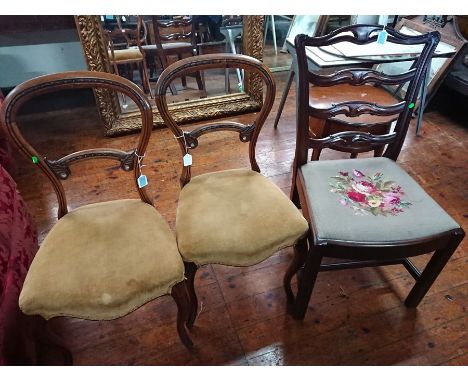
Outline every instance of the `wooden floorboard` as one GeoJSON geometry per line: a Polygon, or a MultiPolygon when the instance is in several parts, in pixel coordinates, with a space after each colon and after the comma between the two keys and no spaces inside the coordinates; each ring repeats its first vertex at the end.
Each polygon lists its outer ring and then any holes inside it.
{"type": "MultiPolygon", "coordinates": [[[[320,273],[304,322],[295,321],[287,314],[282,278],[292,254],[292,249],[285,249],[263,262],[251,267],[239,268],[216,265],[202,267],[197,274],[196,283],[202,308],[192,333],[195,349],[189,352],[180,342],[175,328],[176,306],[170,297],[159,298],[121,319],[107,322],[95,322],[66,318],[55,319],[52,324],[69,345],[77,365],[464,365],[468,363],[467,334],[468,282],[468,240],[464,240],[417,310],[406,309],[402,302],[414,282],[401,265],[320,273]]],[[[413,120],[398,162],[423,186],[425,190],[467,230],[468,200],[467,129],[444,115],[432,112],[424,114],[422,135],[416,138],[413,120]]],[[[134,147],[136,135],[105,139],[95,109],[89,108],[48,116],[47,121],[28,117],[23,128],[41,153],[51,158],[95,145],[125,149],[134,147]]],[[[286,73],[276,73],[278,89],[277,100],[260,136],[257,148],[257,159],[263,173],[288,194],[295,141],[295,97],[292,89],[277,130],[272,127],[286,73]]],[[[158,129],[153,132],[146,160],[145,172],[150,182],[148,188],[157,208],[174,229],[181,161],[177,143],[168,129],[158,129]]],[[[113,162],[102,160],[77,164],[72,169],[72,177],[65,182],[70,208],[90,202],[138,196],[132,188],[131,175],[121,171],[113,162]]],[[[225,132],[201,137],[199,148],[193,152],[193,174],[248,166],[248,147],[238,141],[237,135],[225,132]]],[[[57,204],[51,188],[33,164],[20,158],[15,178],[38,227],[41,240],[54,224],[57,204]]],[[[341,153],[324,153],[323,159],[341,157],[341,153]]],[[[415,260],[419,267],[428,262],[428,255],[415,260]]],[[[230,118],[245,123],[252,117],[248,115],[230,118]]]]}

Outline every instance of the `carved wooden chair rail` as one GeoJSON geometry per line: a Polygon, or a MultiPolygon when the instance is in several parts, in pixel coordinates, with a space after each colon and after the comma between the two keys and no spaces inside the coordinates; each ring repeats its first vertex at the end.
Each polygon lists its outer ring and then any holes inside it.
{"type": "MultiPolygon", "coordinates": [[[[166,68],[160,76],[155,89],[156,104],[162,117],[177,139],[183,155],[198,146],[198,137],[211,132],[225,130],[238,132],[241,142],[249,142],[249,156],[252,170],[260,172],[255,156],[255,149],[259,133],[270,111],[274,101],[276,87],[273,75],[266,65],[254,58],[243,55],[227,53],[223,54],[212,54],[202,55],[186,58],[175,63],[166,68]],[[214,68],[237,68],[249,71],[261,78],[266,86],[265,98],[261,109],[252,124],[244,124],[233,122],[210,123],[188,132],[183,131],[177,124],[169,111],[166,96],[167,90],[174,79],[194,72],[214,68]]],[[[190,166],[183,166],[180,180],[182,186],[188,183],[191,177],[190,166]]]]}
{"type": "MultiPolygon", "coordinates": [[[[122,169],[127,171],[134,170],[135,186],[137,186],[136,180],[139,175],[139,170],[137,165],[138,155],[145,153],[152,130],[153,120],[151,105],[144,93],[133,83],[122,77],[109,73],[82,71],[78,72],[67,72],[42,76],[25,82],[18,86],[6,97],[1,114],[1,121],[20,150],[40,168],[51,182],[58,199],[59,206],[58,211],[59,219],[68,212],[66,197],[61,181],[67,178],[71,172],[69,166],[72,162],[98,158],[112,158],[120,161],[122,169]],[[19,110],[29,100],[37,96],[66,89],[75,89],[84,88],[107,89],[120,92],[131,98],[140,109],[142,121],[142,128],[137,147],[127,151],[105,148],[88,149],[72,153],[56,160],[51,160],[39,154],[25,139],[17,126],[16,117],[19,110]]],[[[137,187],[141,200],[147,203],[152,204],[144,189],[137,187]]]]}
{"type": "Polygon", "coordinates": [[[152,18],[153,25],[155,32],[156,43],[168,42],[175,40],[180,40],[182,39],[191,41],[194,46],[195,44],[195,25],[191,16],[189,19],[171,20],[160,20],[154,16],[152,18]],[[178,31],[174,31],[175,28],[178,31]]]}

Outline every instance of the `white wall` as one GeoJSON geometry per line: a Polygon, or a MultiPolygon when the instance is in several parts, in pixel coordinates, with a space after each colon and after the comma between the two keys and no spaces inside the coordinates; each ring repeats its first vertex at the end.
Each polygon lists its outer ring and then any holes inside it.
{"type": "Polygon", "coordinates": [[[67,41],[65,42],[59,42],[43,44],[29,44],[14,45],[10,43],[6,46],[0,46],[0,87],[6,88],[15,86],[24,81],[41,75],[54,73],[63,71],[86,70],[86,65],[81,47],[80,41],[67,41]]]}
{"type": "Polygon", "coordinates": [[[379,16],[377,15],[357,15],[356,18],[356,24],[378,24],[379,18],[379,16]]]}

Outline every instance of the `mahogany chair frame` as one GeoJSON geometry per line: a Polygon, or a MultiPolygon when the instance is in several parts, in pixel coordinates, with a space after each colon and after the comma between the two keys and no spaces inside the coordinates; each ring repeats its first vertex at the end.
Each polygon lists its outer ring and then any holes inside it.
{"type": "Polygon", "coordinates": [[[422,239],[395,242],[369,243],[329,240],[322,242],[316,235],[316,230],[312,216],[313,212],[306,196],[304,178],[301,168],[307,162],[308,150],[339,147],[346,145],[352,146],[363,142],[374,147],[387,145],[382,156],[396,161],[401,149],[409,126],[411,115],[431,57],[440,39],[438,31],[416,36],[407,36],[386,27],[388,35],[387,41],[402,44],[425,44],[414,68],[405,73],[394,75],[387,75],[371,69],[349,68],[327,75],[314,74],[308,71],[305,46],[314,46],[331,45],[341,41],[347,41],[362,45],[375,41],[382,27],[377,25],[353,25],[348,27],[341,28],[323,37],[309,37],[305,35],[297,35],[295,41],[299,72],[297,128],[297,138],[291,190],[291,199],[302,211],[310,226],[307,238],[298,246],[301,250],[297,251],[284,277],[284,286],[287,296],[290,313],[297,319],[304,318],[318,272],[363,267],[397,264],[402,264],[416,281],[405,301],[405,306],[413,308],[418,305],[437,277],[465,235],[464,231],[460,228],[422,239]],[[312,83],[316,86],[332,86],[336,84],[348,83],[355,86],[380,83],[395,85],[409,81],[407,94],[404,100],[394,105],[384,106],[362,101],[352,101],[335,104],[327,109],[315,109],[309,103],[309,84],[312,83]],[[376,115],[388,115],[399,114],[394,131],[383,135],[373,135],[368,132],[352,131],[340,132],[320,139],[309,136],[309,116],[326,119],[341,113],[351,118],[365,113],[376,115]],[[422,272],[407,258],[430,252],[434,252],[430,261],[422,272]],[[323,257],[346,259],[350,261],[329,264],[321,264],[323,257]],[[298,291],[295,297],[292,291],[291,280],[296,273],[298,277],[298,291]],[[338,36],[341,32],[351,32],[352,35],[338,36]]]}
{"type": "MultiPolygon", "coordinates": [[[[256,144],[262,127],[273,105],[274,101],[276,88],[274,78],[268,67],[255,58],[239,54],[223,53],[221,54],[207,54],[186,58],[173,64],[163,71],[156,85],[155,93],[156,103],[162,118],[177,139],[182,155],[197,147],[199,143],[198,138],[206,134],[219,131],[230,131],[237,132],[241,142],[249,143],[249,157],[252,170],[260,173],[260,169],[256,160],[255,153],[256,144]],[[261,109],[256,115],[254,122],[250,124],[244,124],[236,122],[215,122],[200,126],[189,132],[182,130],[175,121],[169,110],[166,97],[167,89],[172,81],[176,78],[196,71],[221,68],[226,69],[233,68],[243,69],[262,79],[266,87],[264,99],[261,109]]],[[[198,302],[195,290],[194,283],[197,265],[191,262],[184,262],[186,275],[188,282],[188,288],[192,304],[191,311],[192,315],[187,323],[188,327],[192,327],[197,316],[198,302]]],[[[183,166],[180,179],[181,189],[191,181],[191,166],[183,166]]]]}
{"type": "MultiPolygon", "coordinates": [[[[79,71],[77,72],[68,72],[46,75],[27,81],[19,85],[8,94],[2,106],[0,120],[12,140],[23,154],[32,160],[51,182],[58,201],[58,220],[68,213],[67,201],[62,181],[67,179],[71,173],[70,166],[74,162],[96,159],[113,159],[119,161],[121,169],[134,172],[134,184],[141,200],[150,205],[154,205],[144,189],[138,187],[137,179],[140,174],[139,167],[142,163],[144,154],[147,148],[153,125],[153,117],[151,105],[148,99],[136,85],[130,81],[117,75],[101,72],[79,71]],[[39,154],[25,139],[17,125],[17,113],[26,102],[38,96],[66,89],[81,89],[83,88],[104,89],[121,92],[133,100],[141,112],[142,124],[141,132],[136,147],[126,151],[118,149],[101,148],[89,149],[74,152],[56,160],[51,160],[39,154]]],[[[178,308],[177,323],[178,334],[186,347],[194,346],[186,331],[185,325],[190,316],[190,309],[189,298],[185,281],[173,286],[171,294],[178,308]]]]}

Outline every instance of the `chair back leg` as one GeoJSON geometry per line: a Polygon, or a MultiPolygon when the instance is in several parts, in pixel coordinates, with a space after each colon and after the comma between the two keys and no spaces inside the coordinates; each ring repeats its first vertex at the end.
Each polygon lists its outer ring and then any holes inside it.
{"type": "Polygon", "coordinates": [[[303,271],[298,281],[298,290],[295,303],[295,306],[292,313],[293,317],[298,320],[303,320],[305,316],[310,299],[320,267],[323,256],[319,248],[313,246],[313,242],[310,242],[310,236],[309,238],[309,244],[310,248],[306,257],[303,271]]]}
{"type": "Polygon", "coordinates": [[[51,320],[45,321],[41,316],[40,323],[37,328],[38,332],[38,341],[47,349],[53,349],[57,350],[63,357],[63,362],[64,366],[73,366],[73,358],[72,354],[64,342],[62,338],[51,329],[51,320]]]}
{"type": "Polygon", "coordinates": [[[452,239],[445,248],[435,251],[435,252],[419,278],[407,297],[404,304],[408,307],[413,308],[417,307],[440,273],[464,237],[464,233],[462,229],[455,231],[452,239]]]}
{"type": "Polygon", "coordinates": [[[188,322],[191,312],[190,298],[187,289],[186,282],[184,281],[177,284],[172,287],[171,295],[176,303],[178,309],[177,318],[177,330],[180,338],[183,344],[189,349],[193,347],[193,343],[187,333],[186,327],[186,323],[188,322]]]}
{"type": "Polygon", "coordinates": [[[187,322],[187,327],[191,328],[194,324],[197,317],[198,309],[198,299],[195,290],[194,284],[195,280],[195,276],[198,268],[197,265],[191,262],[184,262],[185,268],[185,274],[187,278],[187,287],[190,299],[191,309],[189,318],[187,322]]]}
{"type": "Polygon", "coordinates": [[[288,309],[294,305],[295,298],[291,287],[291,282],[292,278],[299,270],[303,266],[305,261],[305,257],[308,251],[307,244],[307,238],[305,237],[297,242],[294,248],[294,255],[293,259],[287,269],[283,279],[283,284],[287,298],[288,309]]]}

